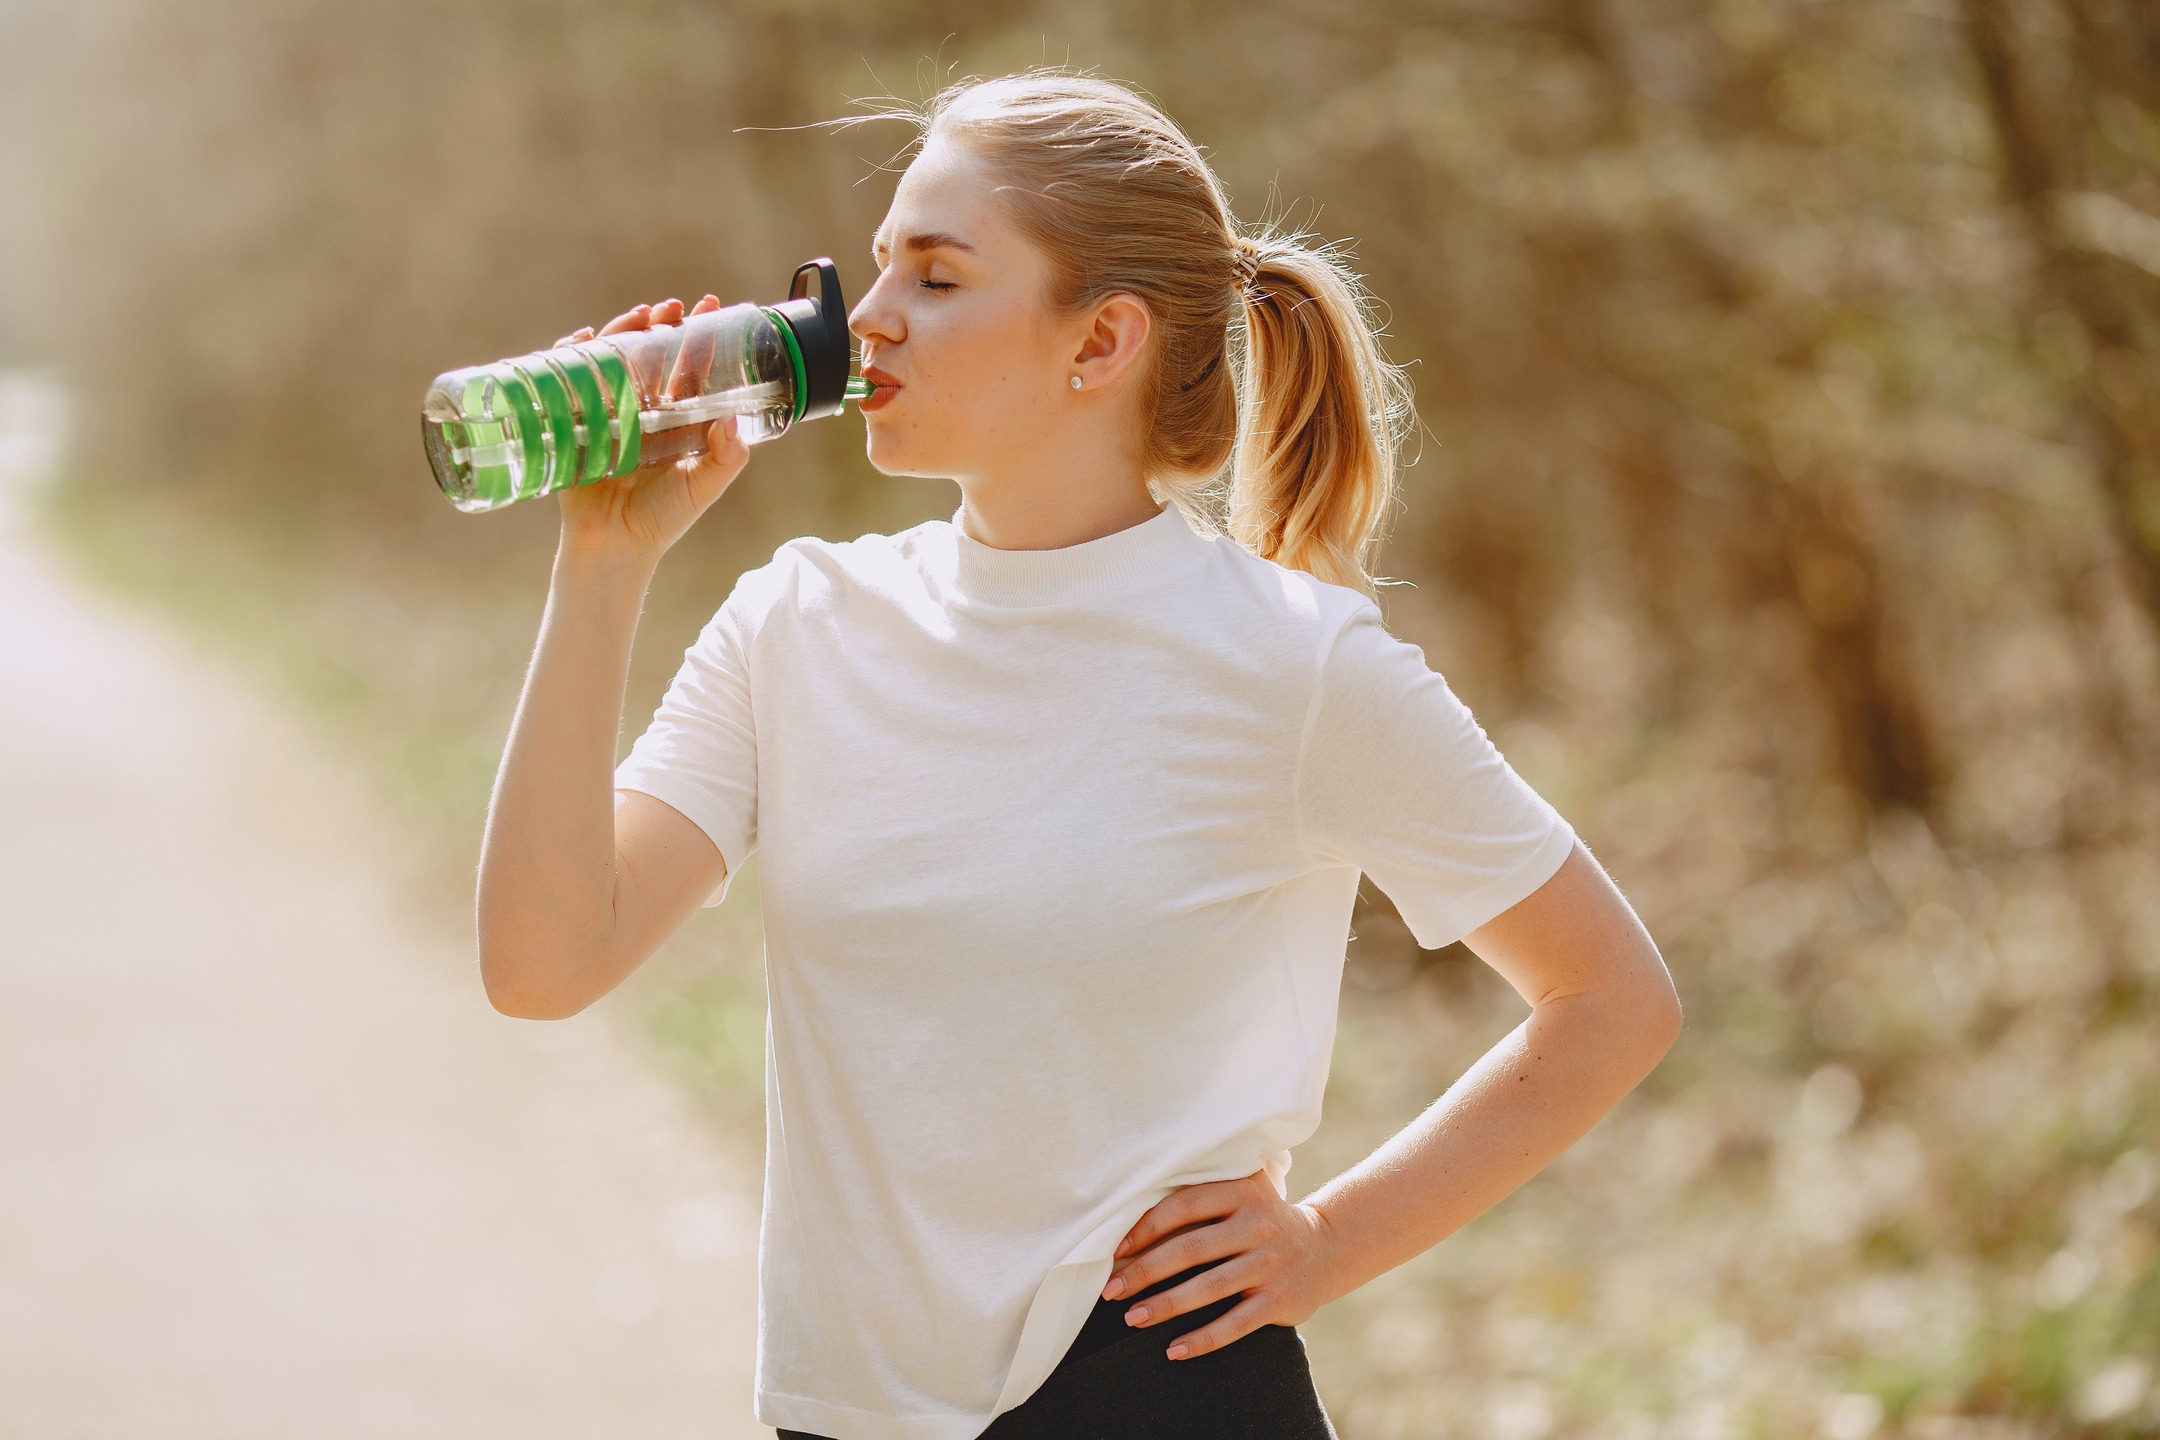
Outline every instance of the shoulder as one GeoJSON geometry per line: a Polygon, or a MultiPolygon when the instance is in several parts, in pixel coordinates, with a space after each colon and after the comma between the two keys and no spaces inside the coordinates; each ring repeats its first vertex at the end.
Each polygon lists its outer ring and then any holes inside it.
{"type": "Polygon", "coordinates": [[[1212,553],[1205,571],[1211,588],[1234,602],[1234,608],[1261,632],[1317,661],[1346,629],[1360,623],[1384,627],[1378,606],[1366,594],[1261,557],[1225,534],[1209,533],[1206,537],[1212,553]]]}
{"type": "Polygon", "coordinates": [[[880,587],[904,574],[918,574],[941,540],[939,519],[926,521],[895,533],[870,533],[847,540],[826,540],[819,535],[798,535],[775,550],[768,567],[776,573],[789,575],[800,596],[814,596],[852,587],[880,587]]]}
{"type": "Polygon", "coordinates": [[[941,547],[949,548],[949,522],[929,521],[895,533],[867,533],[848,540],[836,541],[814,536],[797,537],[784,542],[774,554],[773,566],[793,566],[836,579],[873,576],[892,569],[918,570],[941,547]]]}
{"type": "Polygon", "coordinates": [[[741,575],[728,602],[748,620],[762,621],[776,609],[813,610],[829,606],[851,592],[890,590],[919,575],[943,538],[937,533],[942,522],[928,522],[897,533],[869,533],[845,541],[800,535],[778,545],[770,561],[741,575]]]}

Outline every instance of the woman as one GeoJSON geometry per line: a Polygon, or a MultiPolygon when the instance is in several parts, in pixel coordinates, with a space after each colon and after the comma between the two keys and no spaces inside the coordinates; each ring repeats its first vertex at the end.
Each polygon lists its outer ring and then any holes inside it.
{"type": "MultiPolygon", "coordinates": [[[[769,1015],[757,1416],[786,1435],[849,1440],[1332,1435],[1294,1328],[1322,1305],[1427,1249],[1507,1194],[1581,1135],[1647,1073],[1676,1037],[1680,1011],[1661,959],[1633,912],[1564,820],[1515,775],[1418,650],[1387,635],[1364,566],[1392,495],[1399,378],[1381,358],[1352,278],[1328,255],[1240,229],[1206,163],[1167,117],[1123,87],[1057,70],[953,87],[919,115],[921,145],[873,242],[879,276],[850,318],[861,343],[869,458],[883,473],[951,477],[962,493],[954,518],[840,544],[799,538],[741,580],[691,648],[651,725],[610,777],[635,616],[659,558],[742,469],[747,451],[722,421],[702,461],[562,492],[563,527],[541,633],[491,804],[477,897],[482,977],[498,1009],[531,1019],[572,1015],[615,986],[761,848],[769,1015]],[[1532,1016],[1391,1143],[1299,1204],[1285,1199],[1289,1153],[1318,1123],[1351,908],[1361,873],[1374,877],[1428,948],[1464,939],[1532,1004],[1532,1016]],[[1228,535],[1197,519],[1229,466],[1228,535]]],[[[673,300],[616,318],[609,331],[680,322],[673,300]]]]}

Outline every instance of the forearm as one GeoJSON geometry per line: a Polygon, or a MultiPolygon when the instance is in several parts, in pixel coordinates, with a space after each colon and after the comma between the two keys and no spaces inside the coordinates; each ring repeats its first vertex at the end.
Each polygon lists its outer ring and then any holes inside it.
{"type": "Polygon", "coordinates": [[[658,557],[582,553],[559,548],[538,638],[494,786],[482,848],[476,907],[483,980],[499,1009],[538,1017],[582,1009],[580,971],[604,958],[611,941],[617,872],[612,778],[631,648],[638,615],[658,557]]]}
{"type": "Polygon", "coordinates": [[[1653,999],[1611,994],[1575,995],[1548,1000],[1490,1050],[1427,1110],[1372,1155],[1304,1200],[1326,1222],[1332,1300],[1429,1249],[1503,1199],[1579,1139],[1649,1072],[1669,1047],[1678,1022],[1667,992],[1653,999]]]}

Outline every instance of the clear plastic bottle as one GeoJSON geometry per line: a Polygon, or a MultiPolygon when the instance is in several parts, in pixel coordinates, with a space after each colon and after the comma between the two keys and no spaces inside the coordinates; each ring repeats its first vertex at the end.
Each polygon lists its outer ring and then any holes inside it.
{"type": "Polygon", "coordinates": [[[746,303],[685,317],[681,324],[595,337],[533,354],[448,372],[433,381],[423,404],[423,433],[428,459],[439,486],[460,510],[481,511],[704,451],[708,424],[726,415],[738,416],[738,434],[752,445],[784,434],[799,420],[840,413],[847,398],[868,392],[852,378],[845,306],[833,262],[821,258],[797,267],[788,301],[772,308],[746,303]],[[815,297],[808,292],[813,275],[820,281],[815,297]]]}

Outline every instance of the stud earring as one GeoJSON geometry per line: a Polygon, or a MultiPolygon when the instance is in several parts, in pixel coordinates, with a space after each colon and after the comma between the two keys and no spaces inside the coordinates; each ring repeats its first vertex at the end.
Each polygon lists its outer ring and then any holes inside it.
{"type": "Polygon", "coordinates": [[[1077,375],[1072,375],[1069,382],[1073,389],[1077,390],[1082,388],[1083,382],[1081,377],[1077,375]]]}

